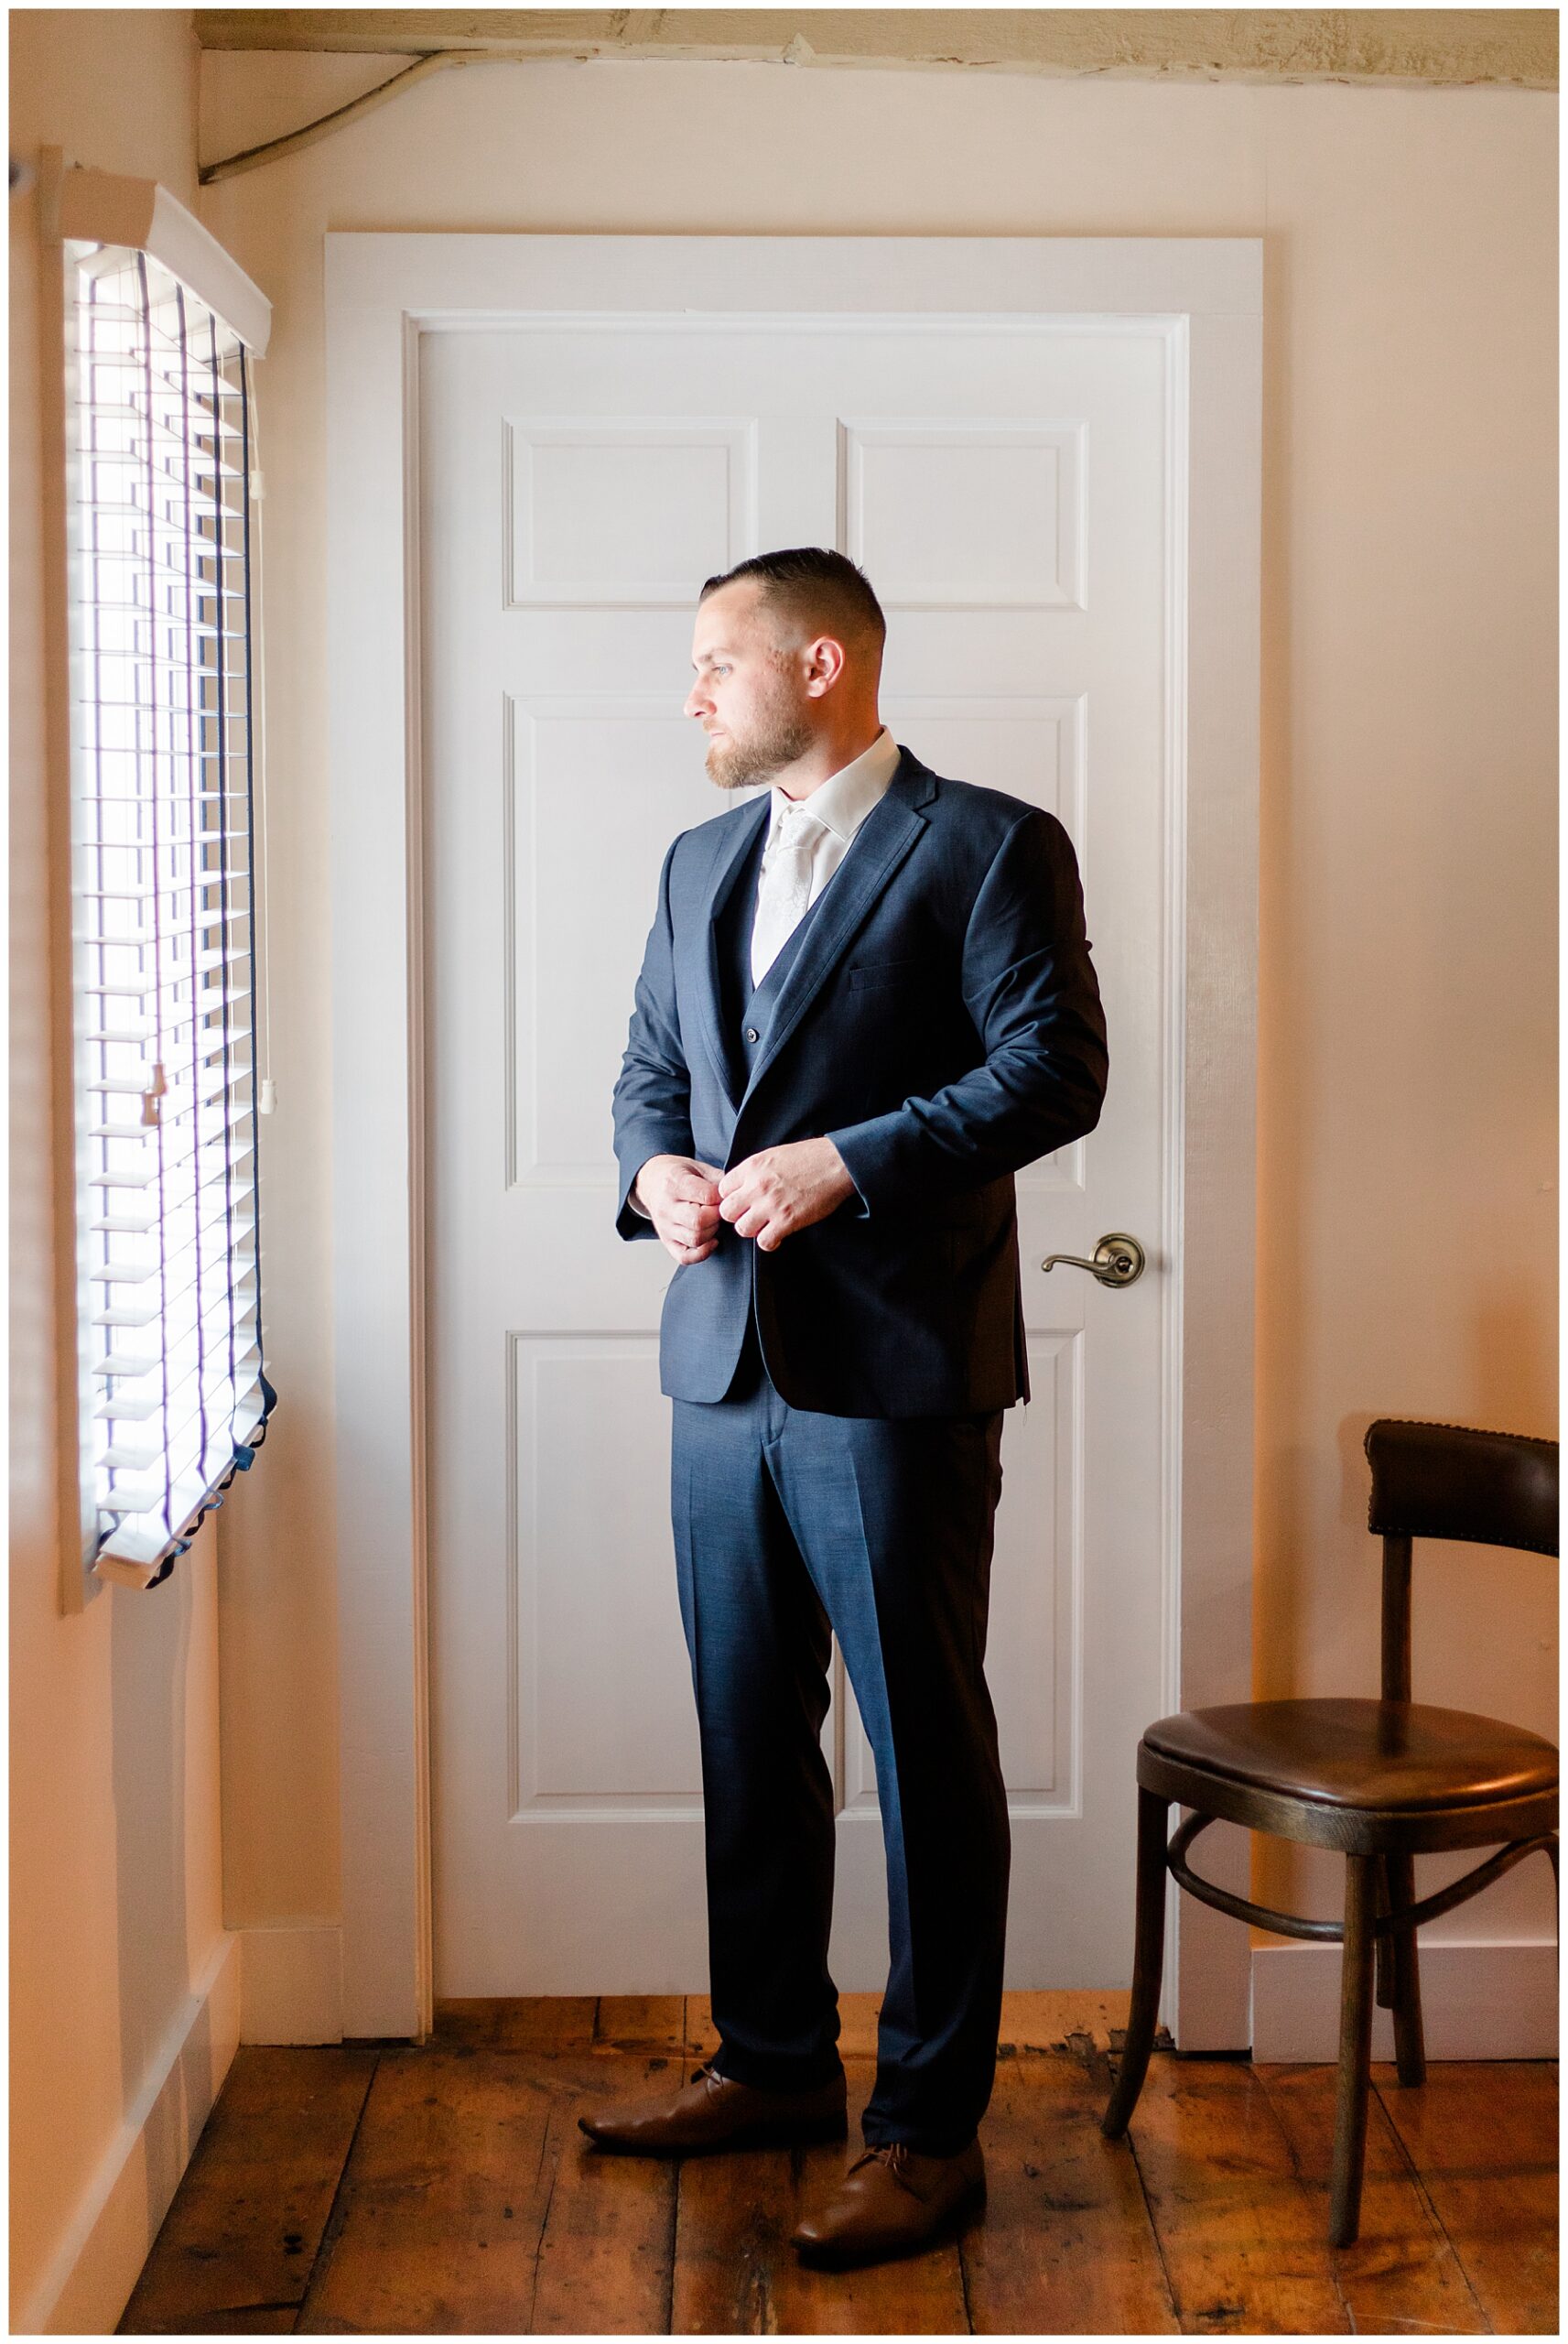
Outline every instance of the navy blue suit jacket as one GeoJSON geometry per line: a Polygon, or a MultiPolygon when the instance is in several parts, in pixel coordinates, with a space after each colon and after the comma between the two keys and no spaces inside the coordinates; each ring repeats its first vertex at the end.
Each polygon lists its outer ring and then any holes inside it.
{"type": "Polygon", "coordinates": [[[664,1300],[660,1351],[661,1391],[686,1400],[717,1402],[728,1390],[753,1308],[769,1376],[791,1406],[831,1415],[886,1417],[982,1414],[1028,1397],[1013,1172],[1095,1127],[1108,1078],[1105,1030],[1072,843],[1055,818],[1000,791],[938,777],[903,748],[898,770],[811,910],[741,1089],[725,1026],[717,923],[770,818],[768,794],[678,835],[665,855],[613,1106],[620,1234],[653,1240],[654,1226],[628,1200],[638,1168],[654,1154],[692,1155],[724,1169],[768,1146],[827,1134],[835,1141],[858,1191],[830,1215],[765,1253],[721,1221],[715,1253],[676,1268],[664,1300]]]}

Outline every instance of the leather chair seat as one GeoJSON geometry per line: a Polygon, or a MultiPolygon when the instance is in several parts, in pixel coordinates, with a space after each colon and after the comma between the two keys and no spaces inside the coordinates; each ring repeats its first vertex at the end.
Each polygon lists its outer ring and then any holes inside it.
{"type": "Polygon", "coordinates": [[[1360,1810],[1419,1810],[1517,1798],[1556,1787],[1559,1753],[1552,1742],[1526,1730],[1486,1717],[1419,1703],[1342,1697],[1253,1702],[1184,1711],[1148,1727],[1142,1740],[1152,1750],[1176,1762],[1302,1800],[1360,1810]]]}

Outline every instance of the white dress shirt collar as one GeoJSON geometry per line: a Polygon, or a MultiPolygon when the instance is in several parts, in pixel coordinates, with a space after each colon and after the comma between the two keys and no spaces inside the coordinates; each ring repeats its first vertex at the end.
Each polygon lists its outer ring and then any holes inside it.
{"type": "Polygon", "coordinates": [[[776,836],[783,818],[794,806],[810,813],[847,846],[890,785],[900,764],[900,750],[885,726],[866,751],[821,783],[803,799],[792,799],[774,784],[771,791],[770,838],[776,836]]]}

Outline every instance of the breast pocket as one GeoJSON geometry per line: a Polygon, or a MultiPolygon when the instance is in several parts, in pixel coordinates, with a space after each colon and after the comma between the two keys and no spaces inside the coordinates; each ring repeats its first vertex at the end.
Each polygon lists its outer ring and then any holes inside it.
{"type": "Polygon", "coordinates": [[[846,971],[848,985],[854,990],[898,984],[910,985],[934,982],[939,972],[928,959],[912,956],[890,960],[852,966],[846,971]]]}

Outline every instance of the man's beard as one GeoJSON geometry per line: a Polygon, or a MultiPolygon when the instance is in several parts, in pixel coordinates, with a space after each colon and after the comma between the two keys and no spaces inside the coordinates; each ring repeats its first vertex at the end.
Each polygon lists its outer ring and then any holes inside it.
{"type": "Polygon", "coordinates": [[[812,747],[815,736],[811,727],[797,710],[782,703],[769,711],[745,740],[732,736],[722,743],[711,743],[707,752],[706,770],[710,780],[722,790],[734,790],[772,779],[800,758],[812,747]]]}

